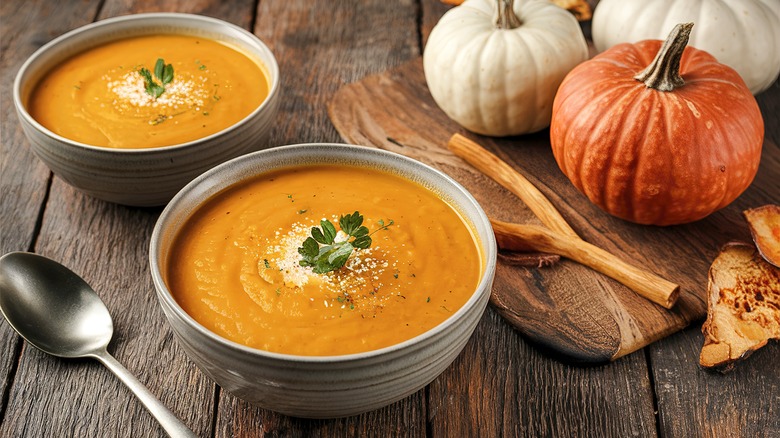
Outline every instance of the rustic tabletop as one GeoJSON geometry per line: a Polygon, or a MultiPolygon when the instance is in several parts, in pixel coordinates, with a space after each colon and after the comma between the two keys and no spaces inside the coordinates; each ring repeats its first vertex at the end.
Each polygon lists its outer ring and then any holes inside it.
{"type": "MultiPolygon", "coordinates": [[[[283,100],[270,143],[344,142],[328,117],[327,106],[340,87],[398,66],[419,57],[430,29],[449,7],[438,0],[288,1],[147,0],[131,1],[105,0],[7,0],[0,3],[0,252],[31,251],[56,259],[84,277],[106,303],[114,319],[115,335],[108,350],[200,436],[553,436],[746,436],[780,436],[779,343],[763,348],[727,375],[708,372],[698,368],[702,321],[606,365],[579,367],[554,358],[535,346],[489,307],[469,344],[451,367],[424,389],[388,407],[356,417],[317,421],[291,418],[249,405],[216,386],[187,359],[171,332],[158,305],[148,268],[149,237],[161,208],[130,208],[92,199],[69,187],[31,153],[14,111],[11,95],[13,78],[24,60],[42,45],[65,32],[98,19],[140,12],[169,11],[196,13],[220,18],[252,31],[271,47],[283,73],[283,100]]],[[[0,437],[122,437],[165,436],[161,428],[125,387],[96,361],[53,359],[23,342],[7,324],[0,322],[0,437]]],[[[780,145],[780,83],[757,96],[766,124],[766,146],[780,145]]],[[[500,144],[493,149],[510,159],[520,152],[500,144]]]]}

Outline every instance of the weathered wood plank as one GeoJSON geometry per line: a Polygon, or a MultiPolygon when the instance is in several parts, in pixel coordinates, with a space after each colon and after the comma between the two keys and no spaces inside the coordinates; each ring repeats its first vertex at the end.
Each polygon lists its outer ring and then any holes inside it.
{"type": "Polygon", "coordinates": [[[698,324],[649,348],[659,411],[659,428],[663,436],[674,437],[777,437],[780,432],[780,383],[777,378],[777,362],[780,357],[780,343],[774,342],[759,350],[727,375],[700,369],[697,363],[703,340],[698,324]]]}
{"type": "Polygon", "coordinates": [[[422,16],[420,21],[421,33],[421,40],[420,44],[424,52],[424,47],[433,28],[439,21],[442,15],[452,8],[453,6],[441,1],[422,0],[421,3],[421,10],[422,16]]]}
{"type": "MultiPolygon", "coordinates": [[[[50,175],[48,168],[33,155],[24,136],[13,105],[12,87],[16,74],[23,63],[34,51],[54,37],[74,26],[85,24],[94,13],[98,3],[67,1],[56,3],[41,1],[19,2],[8,1],[0,3],[0,28],[2,32],[0,39],[0,253],[28,250],[34,242],[37,220],[47,193],[50,175]]],[[[5,395],[9,390],[22,344],[20,339],[8,325],[1,321],[0,326],[0,395],[5,395]]],[[[5,410],[5,396],[0,400],[0,416],[5,410]]],[[[0,429],[0,436],[4,436],[3,425],[0,429]]]]}
{"type": "MultiPolygon", "coordinates": [[[[133,209],[110,204],[85,197],[55,177],[52,186],[35,251],[60,261],[84,277],[105,301],[114,319],[115,334],[109,351],[176,414],[201,436],[211,436],[216,386],[197,370],[178,347],[157,302],[148,268],[148,242],[160,209],[133,209]]],[[[9,395],[9,401],[0,436],[107,436],[127,437],[165,435],[156,422],[124,386],[109,372],[96,363],[53,359],[27,346],[19,359],[19,369],[9,395]]],[[[45,38],[37,37],[43,44],[52,37],[89,22],[93,17],[103,18],[136,12],[171,11],[198,13],[216,16],[249,29],[255,5],[247,0],[243,4],[214,1],[167,3],[163,1],[131,3],[109,1],[98,11],[99,1],[91,5],[78,2],[68,5],[41,2],[39,9],[57,11],[51,18],[51,26],[37,25],[28,28],[52,32],[45,38]]],[[[14,163],[18,172],[29,172],[23,163],[14,163]]],[[[33,8],[37,6],[28,2],[24,7],[33,8]]]]}
{"type": "Polygon", "coordinates": [[[655,423],[652,390],[643,353],[635,353],[610,364],[596,367],[580,367],[568,365],[549,356],[530,344],[515,330],[501,318],[493,308],[489,307],[474,336],[452,367],[429,386],[429,418],[432,436],[568,436],[608,436],[623,437],[634,436],[655,437],[655,423]]]}
{"type": "Polygon", "coordinates": [[[315,142],[342,142],[327,116],[326,105],[340,86],[400,64],[418,54],[415,1],[409,0],[393,2],[369,1],[354,1],[318,3],[298,0],[278,3],[261,1],[254,31],[274,52],[282,73],[282,101],[277,125],[272,132],[270,142],[275,145],[315,142]]]}
{"type": "Polygon", "coordinates": [[[762,114],[764,118],[765,130],[765,137],[776,145],[780,145],[780,80],[776,80],[775,83],[763,92],[756,96],[762,114]]]}
{"type": "Polygon", "coordinates": [[[99,19],[134,13],[169,12],[189,13],[209,16],[221,19],[248,30],[251,26],[256,5],[256,0],[238,0],[224,1],[202,0],[193,1],[189,0],[137,0],[132,2],[112,0],[107,0],[100,11],[99,19]]]}
{"type": "MultiPolygon", "coordinates": [[[[15,76],[24,61],[38,48],[51,38],[51,32],[55,32],[69,17],[62,17],[54,13],[54,6],[47,4],[35,9],[35,14],[21,13],[20,9],[26,6],[21,2],[3,2],[0,6],[0,20],[3,24],[2,29],[3,37],[0,41],[0,215],[2,222],[0,229],[0,254],[16,250],[26,250],[32,243],[36,220],[46,193],[50,171],[32,153],[24,136],[15,111],[12,92],[15,76]],[[32,26],[41,22],[42,26],[32,26]]],[[[32,3],[27,7],[34,7],[32,3]]]]}

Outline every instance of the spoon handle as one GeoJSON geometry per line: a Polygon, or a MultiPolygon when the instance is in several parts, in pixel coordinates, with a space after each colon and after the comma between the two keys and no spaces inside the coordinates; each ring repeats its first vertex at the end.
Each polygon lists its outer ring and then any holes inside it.
{"type": "Polygon", "coordinates": [[[120,363],[106,351],[102,350],[94,353],[95,358],[101,362],[123,382],[138,398],[142,403],[157,420],[166,432],[173,438],[184,437],[198,437],[193,432],[166,407],[139,381],[120,363]]]}

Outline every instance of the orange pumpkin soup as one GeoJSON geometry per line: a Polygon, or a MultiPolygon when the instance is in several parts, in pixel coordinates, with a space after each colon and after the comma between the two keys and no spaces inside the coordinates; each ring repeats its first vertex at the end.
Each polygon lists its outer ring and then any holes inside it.
{"type": "Polygon", "coordinates": [[[216,195],[191,216],[175,239],[165,271],[165,281],[180,306],[199,323],[223,337],[254,348],[281,353],[316,356],[350,354],[382,348],[407,340],[436,326],[457,311],[475,291],[484,270],[484,257],[474,232],[457,211],[430,190],[401,177],[375,169],[329,165],[312,165],[289,168],[268,173],[216,195]],[[366,249],[354,248],[342,268],[319,274],[310,266],[301,266],[302,255],[299,250],[315,228],[324,231],[323,220],[330,221],[339,232],[333,242],[349,241],[345,217],[358,210],[372,242],[366,249]]]}
{"type": "Polygon", "coordinates": [[[53,69],[34,87],[26,106],[33,118],[51,131],[69,139],[90,145],[115,148],[150,148],[174,145],[202,138],[220,131],[243,119],[261,104],[269,93],[269,82],[261,62],[224,43],[202,38],[179,35],[155,35],[123,39],[93,48],[70,58],[53,69]],[[169,68],[157,70],[158,59],[169,68]]]}

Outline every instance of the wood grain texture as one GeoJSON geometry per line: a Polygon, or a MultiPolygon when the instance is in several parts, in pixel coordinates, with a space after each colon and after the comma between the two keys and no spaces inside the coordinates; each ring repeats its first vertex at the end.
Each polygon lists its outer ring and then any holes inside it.
{"type": "Polygon", "coordinates": [[[743,209],[780,198],[780,191],[775,178],[780,166],[780,155],[776,146],[767,143],[756,182],[731,206],[697,223],[665,228],[635,225],[609,216],[592,205],[568,181],[557,168],[545,133],[503,139],[483,137],[467,133],[438,109],[427,91],[421,61],[417,59],[393,70],[376,75],[342,88],[331,103],[329,113],[340,134],[349,142],[372,145],[419,159],[448,173],[470,190],[492,218],[509,222],[522,223],[529,219],[529,213],[511,214],[508,205],[527,210],[518,199],[508,198],[504,189],[450,153],[444,145],[455,131],[470,136],[514,166],[547,196],[584,240],[607,250],[632,264],[641,266],[682,287],[678,303],[671,312],[641,300],[626,287],[578,264],[565,260],[549,268],[533,269],[500,263],[491,300],[498,310],[535,342],[574,362],[600,362],[623,356],[681,329],[706,315],[706,273],[717,248],[727,240],[750,238],[740,213],[743,209]]]}
{"type": "MultiPolygon", "coordinates": [[[[55,36],[73,26],[85,24],[94,13],[97,3],[91,5],[76,1],[50,2],[25,2],[5,1],[0,3],[0,26],[2,30],[0,41],[0,255],[12,251],[24,251],[30,249],[35,239],[37,220],[47,193],[50,175],[48,168],[34,156],[28,146],[15,112],[12,95],[13,83],[17,72],[23,63],[35,50],[55,36]],[[77,11],[77,5],[81,6],[82,11],[77,11]]],[[[6,323],[0,323],[0,395],[7,396],[10,386],[10,380],[16,371],[17,362],[22,346],[20,339],[6,323]]],[[[5,410],[4,405],[0,407],[0,417],[5,410]]],[[[0,436],[4,436],[2,426],[0,426],[0,436]]]]}
{"type": "MultiPolygon", "coordinates": [[[[18,250],[26,250],[32,243],[36,219],[46,193],[50,171],[32,153],[28,147],[14,108],[12,90],[16,73],[29,55],[50,39],[50,35],[31,23],[44,23],[44,28],[53,28],[52,33],[56,31],[64,17],[56,16],[52,5],[46,5],[36,10],[34,14],[20,14],[21,2],[3,2],[0,6],[0,20],[3,24],[3,32],[9,36],[0,41],[0,216],[2,223],[0,230],[0,253],[18,250]],[[18,15],[25,18],[20,20],[15,19],[18,15]]],[[[73,20],[77,17],[66,17],[73,20]]]]}
{"type": "Polygon", "coordinates": [[[416,4],[410,0],[390,2],[363,1],[316,2],[296,0],[285,2],[260,2],[254,32],[267,43],[277,59],[282,73],[282,99],[277,118],[279,122],[271,133],[269,142],[274,145],[316,142],[340,142],[340,138],[327,117],[326,104],[340,87],[369,75],[398,65],[420,54],[417,41],[416,4]]]}
{"type": "MultiPolygon", "coordinates": [[[[155,395],[200,436],[211,435],[212,420],[202,413],[214,411],[215,385],[197,370],[178,347],[158,305],[148,268],[148,246],[150,233],[160,210],[131,209],[102,202],[86,197],[55,177],[52,183],[35,251],[59,261],[84,277],[103,299],[113,317],[115,332],[108,350],[155,395]],[[181,397],[183,387],[187,390],[188,398],[181,397]]],[[[25,344],[8,398],[9,409],[0,427],[0,436],[114,436],[119,437],[166,436],[158,424],[123,384],[95,361],[65,361],[49,357],[25,344]]],[[[37,37],[38,47],[52,38],[91,21],[134,12],[171,11],[200,13],[222,10],[233,13],[220,17],[248,28],[254,3],[246,3],[243,9],[226,8],[222,2],[202,2],[185,7],[161,2],[136,5],[110,2],[74,2],[70,4],[42,2],[26,2],[24,7],[43,11],[47,14],[28,29],[37,37]],[[43,38],[39,32],[45,29],[49,33],[43,38]]],[[[35,159],[27,167],[15,161],[14,169],[22,174],[39,162],[35,159]]],[[[18,179],[28,184],[34,181],[24,173],[18,179]]],[[[15,141],[19,147],[26,146],[26,139],[15,141]]],[[[32,196],[18,196],[19,200],[29,200],[32,196]]],[[[35,220],[26,219],[35,226],[35,220]]]]}
{"type": "Polygon", "coordinates": [[[523,340],[517,333],[493,308],[489,307],[470,343],[450,368],[429,386],[429,412],[431,436],[455,437],[498,436],[553,437],[604,436],[625,437],[632,436],[655,437],[655,423],[652,401],[652,392],[643,355],[632,355],[606,366],[578,367],[551,359],[523,340]]]}
{"type": "Polygon", "coordinates": [[[700,326],[696,325],[670,337],[662,346],[650,346],[649,351],[654,379],[654,388],[659,406],[663,406],[659,413],[659,429],[665,437],[688,437],[693,436],[713,438],[733,436],[771,438],[780,436],[780,383],[777,378],[777,364],[780,357],[780,343],[774,342],[757,351],[727,375],[701,369],[698,365],[698,357],[703,341],[700,326]]]}

